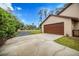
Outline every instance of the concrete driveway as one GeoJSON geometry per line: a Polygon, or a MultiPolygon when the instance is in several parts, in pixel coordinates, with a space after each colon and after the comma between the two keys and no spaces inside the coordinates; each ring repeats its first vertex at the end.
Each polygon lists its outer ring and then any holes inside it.
{"type": "Polygon", "coordinates": [[[79,55],[79,51],[74,50],[70,48],[63,46],[53,41],[56,39],[62,37],[61,35],[46,34],[34,34],[36,35],[32,35],[17,37],[13,38],[7,41],[4,46],[0,49],[0,55],[7,55],[11,56],[9,55],[16,56],[54,56],[57,55],[55,56],[60,55],[69,55],[67,56],[72,55],[79,55]]]}

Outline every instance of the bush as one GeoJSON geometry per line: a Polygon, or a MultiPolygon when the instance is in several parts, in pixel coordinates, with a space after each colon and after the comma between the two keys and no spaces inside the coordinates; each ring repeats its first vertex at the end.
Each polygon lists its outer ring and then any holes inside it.
{"type": "Polygon", "coordinates": [[[0,9],[0,40],[6,40],[7,39],[15,36],[15,34],[20,27],[20,23],[21,24],[14,15],[11,14],[7,12],[1,8],[0,9]]]}

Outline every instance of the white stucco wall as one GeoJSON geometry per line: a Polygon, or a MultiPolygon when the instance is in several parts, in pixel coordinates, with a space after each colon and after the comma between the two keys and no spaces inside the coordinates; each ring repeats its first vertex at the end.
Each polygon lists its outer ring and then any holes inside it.
{"type": "MultiPolygon", "coordinates": [[[[63,11],[60,15],[68,16],[75,17],[79,18],[79,3],[75,3],[73,4],[63,11]]],[[[75,28],[76,29],[78,29],[79,31],[79,22],[78,22],[75,28]]]]}
{"type": "Polygon", "coordinates": [[[63,11],[60,15],[68,16],[75,17],[79,18],[79,3],[75,3],[73,4],[63,11]]]}
{"type": "Polygon", "coordinates": [[[57,23],[62,22],[64,22],[64,35],[69,34],[67,35],[72,36],[72,23],[71,19],[63,18],[52,16],[50,16],[42,25],[42,32],[44,32],[44,25],[49,24],[57,23]]]}

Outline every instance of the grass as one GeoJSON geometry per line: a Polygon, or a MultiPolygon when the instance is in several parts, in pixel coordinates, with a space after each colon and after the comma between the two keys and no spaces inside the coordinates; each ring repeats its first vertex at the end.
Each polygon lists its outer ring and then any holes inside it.
{"type": "Polygon", "coordinates": [[[54,41],[56,42],[63,45],[71,48],[79,51],[79,40],[75,40],[68,37],[64,37],[60,38],[54,41]]]}
{"type": "Polygon", "coordinates": [[[38,34],[42,32],[39,30],[28,30],[26,31],[32,34],[38,34]]]}

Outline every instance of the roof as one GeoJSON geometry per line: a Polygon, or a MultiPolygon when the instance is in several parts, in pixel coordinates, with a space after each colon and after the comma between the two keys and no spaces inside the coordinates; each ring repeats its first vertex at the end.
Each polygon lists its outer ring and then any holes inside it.
{"type": "Polygon", "coordinates": [[[52,16],[57,17],[65,18],[74,20],[75,21],[79,21],[79,18],[67,16],[59,15],[50,15],[39,25],[41,26],[48,18],[52,16]]]}
{"type": "Polygon", "coordinates": [[[60,11],[57,15],[59,15],[61,13],[70,6],[72,5],[72,3],[68,3],[66,7],[60,11]]]}
{"type": "Polygon", "coordinates": [[[60,17],[64,18],[68,18],[76,20],[78,20],[78,18],[74,17],[65,16],[61,15],[58,14],[60,14],[70,6],[73,4],[71,3],[70,2],[67,6],[56,15],[49,15],[40,25],[40,26],[51,16],[60,17]]]}

